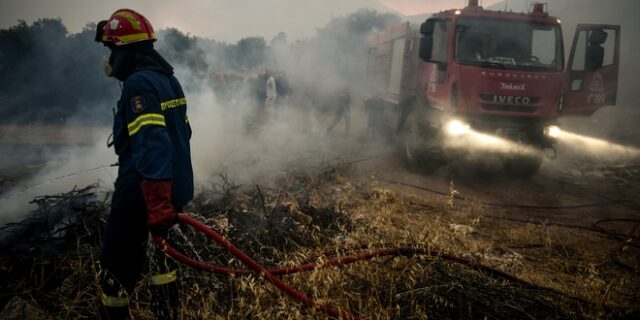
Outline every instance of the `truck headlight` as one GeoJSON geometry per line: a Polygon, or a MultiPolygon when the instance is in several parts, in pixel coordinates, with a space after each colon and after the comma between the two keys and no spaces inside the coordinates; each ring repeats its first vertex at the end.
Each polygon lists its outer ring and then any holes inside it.
{"type": "Polygon", "coordinates": [[[463,135],[469,132],[470,130],[470,125],[459,120],[450,120],[445,126],[445,132],[450,135],[454,136],[458,136],[463,135]]]}
{"type": "Polygon", "coordinates": [[[561,130],[560,129],[558,126],[548,126],[544,128],[544,135],[551,138],[557,139],[560,135],[561,130]]]}

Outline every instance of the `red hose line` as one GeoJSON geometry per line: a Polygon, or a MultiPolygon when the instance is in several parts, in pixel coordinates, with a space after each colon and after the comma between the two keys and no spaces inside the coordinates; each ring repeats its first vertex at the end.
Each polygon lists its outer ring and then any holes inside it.
{"type": "MultiPolygon", "coordinates": [[[[261,276],[266,279],[288,295],[295,298],[313,308],[316,308],[336,318],[351,319],[359,319],[359,318],[347,312],[337,310],[327,305],[317,303],[316,301],[292,288],[276,277],[266,269],[249,257],[219,234],[198,221],[185,214],[179,214],[180,221],[194,227],[215,241],[220,245],[231,252],[235,256],[261,276]]],[[[153,236],[153,239],[157,246],[171,256],[182,262],[187,258],[183,255],[176,255],[177,251],[169,246],[160,236],[153,236]]]]}
{"type": "Polygon", "coordinates": [[[231,269],[208,264],[193,259],[184,255],[168,244],[165,240],[158,236],[153,236],[153,240],[157,246],[167,254],[183,264],[205,271],[221,274],[241,275],[252,274],[258,274],[266,279],[288,295],[295,298],[311,307],[316,308],[330,315],[338,318],[355,319],[359,318],[347,312],[336,310],[326,305],[320,305],[314,300],[290,287],[275,276],[289,274],[334,266],[350,264],[358,261],[370,259],[377,257],[393,255],[423,255],[439,257],[443,259],[470,266],[502,277],[515,283],[526,286],[535,286],[511,275],[464,258],[439,252],[435,250],[430,250],[408,247],[387,248],[345,257],[328,260],[322,264],[308,263],[296,266],[266,269],[260,265],[216,232],[204,224],[185,214],[180,214],[179,217],[181,222],[191,226],[203,233],[236,256],[251,269],[231,269]]]}

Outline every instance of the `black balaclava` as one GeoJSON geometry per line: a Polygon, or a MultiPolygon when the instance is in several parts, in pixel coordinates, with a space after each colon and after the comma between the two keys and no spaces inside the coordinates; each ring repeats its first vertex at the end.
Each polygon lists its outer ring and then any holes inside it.
{"type": "Polygon", "coordinates": [[[109,63],[112,69],[111,76],[123,82],[138,69],[153,70],[169,75],[173,75],[173,68],[153,47],[153,42],[149,41],[143,41],[135,43],[121,46],[108,46],[111,50],[111,54],[109,58],[109,63]]]}

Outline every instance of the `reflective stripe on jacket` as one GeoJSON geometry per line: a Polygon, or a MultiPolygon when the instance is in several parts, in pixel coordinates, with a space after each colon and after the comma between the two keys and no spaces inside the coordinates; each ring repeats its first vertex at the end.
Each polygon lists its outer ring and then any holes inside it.
{"type": "Polygon", "coordinates": [[[144,179],[173,179],[173,203],[176,208],[180,209],[193,198],[193,172],[191,163],[190,148],[191,129],[187,115],[187,101],[178,80],[174,76],[151,70],[137,70],[125,81],[115,117],[113,130],[115,151],[119,158],[119,168],[118,179],[127,183],[138,183],[144,179]]]}

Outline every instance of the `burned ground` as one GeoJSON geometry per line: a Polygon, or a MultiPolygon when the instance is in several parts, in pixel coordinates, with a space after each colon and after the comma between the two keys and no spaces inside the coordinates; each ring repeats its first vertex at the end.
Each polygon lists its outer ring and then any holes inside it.
{"type": "MultiPolygon", "coordinates": [[[[613,167],[603,171],[602,164],[583,163],[582,172],[598,171],[604,174],[587,174],[576,180],[573,171],[548,168],[530,181],[512,181],[500,176],[487,181],[441,174],[430,176],[412,174],[398,166],[388,166],[396,157],[384,153],[364,161],[348,159],[283,171],[265,185],[237,185],[224,174],[199,192],[188,211],[266,267],[291,266],[314,261],[318,266],[331,259],[384,248],[409,247],[417,253],[385,256],[341,266],[281,276],[282,281],[317,300],[366,318],[387,319],[473,319],[482,318],[509,319],[532,318],[540,319],[637,318],[640,257],[637,238],[637,167],[613,167]]],[[[5,236],[0,257],[1,304],[18,295],[57,319],[91,318],[98,304],[100,234],[109,203],[99,187],[92,187],[36,199],[39,207],[28,219],[2,230],[5,236]]],[[[183,267],[184,314],[186,319],[301,319],[326,319],[322,312],[307,308],[256,276],[232,276],[211,274],[183,267]]],[[[236,258],[184,225],[180,232],[189,240],[184,253],[212,264],[232,268],[245,268],[236,258]]],[[[137,302],[133,310],[135,319],[152,318],[144,282],[135,292],[137,302]]]]}
{"type": "MultiPolygon", "coordinates": [[[[396,253],[346,265],[280,276],[283,281],[316,300],[369,319],[520,319],[525,318],[548,319],[633,319],[638,318],[640,254],[638,234],[640,168],[636,161],[582,154],[561,144],[561,158],[545,162],[539,174],[528,180],[509,180],[500,169],[481,175],[444,168],[433,174],[418,174],[407,170],[393,150],[368,146],[371,142],[354,136],[341,147],[312,145],[312,152],[300,151],[279,169],[261,178],[260,183],[235,182],[233,174],[222,174],[200,187],[188,211],[266,267],[293,266],[311,262],[320,266],[334,258],[342,258],[387,248],[410,248],[396,253]]],[[[103,227],[109,204],[108,185],[80,187],[65,193],[37,197],[31,217],[1,229],[0,252],[0,307],[18,296],[47,313],[51,319],[92,318],[99,303],[99,256],[103,227]]],[[[185,319],[323,319],[327,316],[288,297],[258,276],[231,276],[208,273],[182,267],[183,307],[185,319]]],[[[220,267],[245,269],[237,258],[184,225],[180,231],[188,240],[184,253],[220,267]]],[[[135,291],[134,319],[152,319],[149,298],[144,280],[135,291]]],[[[629,145],[637,142],[637,131],[616,131],[606,139],[629,145]]],[[[231,172],[255,166],[255,159],[224,164],[231,172]]],[[[19,171],[7,168],[8,176],[19,171]]],[[[611,126],[630,129],[629,124],[611,126]]],[[[356,125],[355,133],[366,131],[356,125]]],[[[624,121],[637,119],[629,115],[624,121]]]]}

